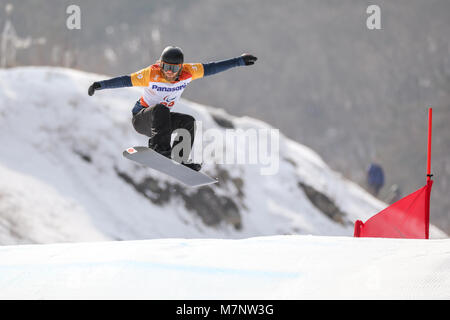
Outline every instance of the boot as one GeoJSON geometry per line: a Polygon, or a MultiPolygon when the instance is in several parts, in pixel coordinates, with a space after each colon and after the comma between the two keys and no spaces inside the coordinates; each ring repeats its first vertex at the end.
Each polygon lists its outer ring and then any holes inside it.
{"type": "Polygon", "coordinates": [[[155,151],[168,158],[171,159],[171,155],[172,151],[171,148],[166,149],[162,149],[158,144],[155,144],[151,143],[151,139],[149,139],[149,148],[154,150],[155,151]]]}
{"type": "Polygon", "coordinates": [[[183,162],[182,164],[187,167],[191,169],[196,171],[200,171],[202,166],[201,164],[189,162],[187,163],[183,162]]]}

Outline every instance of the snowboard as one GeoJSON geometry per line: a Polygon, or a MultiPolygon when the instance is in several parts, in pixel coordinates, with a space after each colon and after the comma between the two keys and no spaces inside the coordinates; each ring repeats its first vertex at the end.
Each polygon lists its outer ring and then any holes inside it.
{"type": "Polygon", "coordinates": [[[185,185],[191,187],[197,187],[216,183],[218,180],[211,177],[201,172],[189,168],[173,160],[166,157],[147,147],[139,146],[131,147],[123,151],[123,156],[138,163],[165,174],[175,179],[185,185]]]}

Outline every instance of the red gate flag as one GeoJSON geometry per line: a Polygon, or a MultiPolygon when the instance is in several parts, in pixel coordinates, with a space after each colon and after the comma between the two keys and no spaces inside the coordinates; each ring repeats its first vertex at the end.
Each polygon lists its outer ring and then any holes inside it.
{"type": "Polygon", "coordinates": [[[432,108],[428,108],[428,130],[427,153],[427,182],[425,186],[394,203],[374,216],[364,223],[360,220],[355,221],[354,237],[373,237],[396,238],[429,239],[430,194],[433,182],[431,171],[431,158],[432,116],[432,108]]]}
{"type": "Polygon", "coordinates": [[[430,179],[425,186],[401,199],[372,217],[364,223],[358,219],[355,224],[354,237],[370,237],[428,239],[429,237],[429,206],[430,196],[433,180],[430,179]]]}

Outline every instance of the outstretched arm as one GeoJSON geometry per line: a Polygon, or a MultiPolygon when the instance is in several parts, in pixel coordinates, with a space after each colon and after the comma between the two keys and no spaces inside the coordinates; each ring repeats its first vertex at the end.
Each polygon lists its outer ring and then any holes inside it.
{"type": "Polygon", "coordinates": [[[137,86],[147,86],[149,82],[150,78],[150,66],[131,74],[113,78],[112,79],[95,82],[90,86],[87,93],[91,96],[94,94],[95,90],[109,89],[116,88],[128,87],[137,86]]]}
{"type": "Polygon", "coordinates": [[[203,64],[204,74],[203,76],[207,76],[222,72],[231,68],[239,66],[253,65],[257,59],[256,57],[250,54],[244,54],[239,57],[222,61],[203,64]]]}
{"type": "Polygon", "coordinates": [[[107,80],[106,80],[95,82],[90,86],[88,90],[88,94],[91,96],[94,94],[95,90],[109,89],[114,88],[129,87],[133,86],[132,83],[131,78],[128,74],[124,76],[117,77],[107,80]]]}

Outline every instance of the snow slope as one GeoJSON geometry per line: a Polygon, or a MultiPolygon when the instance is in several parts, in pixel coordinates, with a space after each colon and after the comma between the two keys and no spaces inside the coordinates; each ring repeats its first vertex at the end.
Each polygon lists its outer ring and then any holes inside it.
{"type": "MultiPolygon", "coordinates": [[[[124,159],[120,153],[129,146],[146,144],[146,138],[135,133],[131,125],[131,109],[141,90],[134,88],[98,92],[91,98],[85,93],[91,82],[106,77],[67,69],[28,67],[0,71],[0,245],[0,299],[318,299],[404,299],[450,299],[450,255],[448,239],[414,240],[351,238],[354,219],[365,220],[387,206],[330,169],[314,151],[281,135],[279,172],[275,175],[261,175],[261,165],[204,163],[205,171],[220,178],[218,184],[193,190],[184,188],[171,179],[124,159]]],[[[254,119],[233,117],[220,110],[183,100],[175,111],[191,114],[202,123],[202,130],[215,129],[222,132],[227,129],[270,128],[267,124],[254,119]]],[[[435,239],[446,236],[432,225],[430,232],[435,239]]],[[[208,136],[194,145],[196,155],[202,143],[208,145],[208,136]]],[[[225,140],[226,147],[233,142],[225,140]]]]}
{"type": "MultiPolygon", "coordinates": [[[[186,189],[167,177],[146,168],[138,166],[120,155],[125,148],[135,145],[146,145],[147,139],[134,131],[131,124],[131,109],[141,92],[139,88],[133,88],[99,91],[92,97],[87,96],[87,89],[92,82],[108,77],[68,69],[44,67],[23,67],[0,71],[0,180],[0,244],[12,244],[115,240],[132,240],[162,238],[242,238],[257,236],[288,234],[348,236],[353,233],[353,222],[357,219],[365,220],[387,206],[356,185],[330,169],[314,151],[281,135],[279,172],[275,175],[261,175],[261,165],[242,164],[218,165],[212,161],[204,163],[204,171],[219,178],[220,184],[197,189],[186,189]],[[332,204],[334,216],[326,213],[311,199],[316,195],[332,204]],[[312,196],[304,190],[312,191],[312,196]]],[[[236,129],[271,128],[268,124],[247,117],[237,118],[213,108],[182,100],[175,110],[193,115],[202,125],[203,130],[215,129],[223,132],[230,125],[236,129]]],[[[195,155],[202,143],[208,145],[208,137],[203,137],[202,141],[196,140],[194,151],[195,155]]],[[[432,237],[446,237],[433,226],[430,231],[432,237]]]]}
{"type": "Polygon", "coordinates": [[[36,245],[0,246],[0,299],[450,299],[450,240],[410,240],[290,235],[285,236],[258,237],[238,240],[202,239],[172,239],[36,245]]]}

